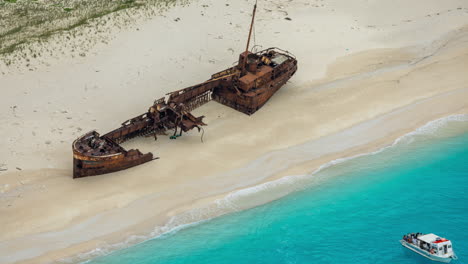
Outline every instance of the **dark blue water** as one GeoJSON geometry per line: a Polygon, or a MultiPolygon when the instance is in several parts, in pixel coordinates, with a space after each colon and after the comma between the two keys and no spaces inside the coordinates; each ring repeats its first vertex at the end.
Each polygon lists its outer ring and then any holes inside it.
{"type": "Polygon", "coordinates": [[[433,263],[402,247],[398,241],[406,232],[434,233],[452,240],[454,249],[460,260],[453,263],[468,263],[468,133],[455,136],[416,140],[412,143],[394,147],[375,155],[357,158],[321,172],[329,179],[271,203],[248,210],[231,214],[194,226],[179,231],[91,261],[92,264],[111,264],[130,263],[134,264],[167,263],[201,264],[214,263],[355,263],[433,263]]]}

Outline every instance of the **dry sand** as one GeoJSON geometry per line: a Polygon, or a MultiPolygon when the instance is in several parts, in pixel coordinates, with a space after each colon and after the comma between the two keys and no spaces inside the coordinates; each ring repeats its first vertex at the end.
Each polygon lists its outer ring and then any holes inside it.
{"type": "Polygon", "coordinates": [[[177,226],[264,203],[280,197],[292,189],[268,193],[242,202],[231,200],[236,191],[288,176],[307,173],[330,161],[376,150],[390,144],[397,138],[432,120],[450,115],[468,113],[468,1],[463,1],[348,1],[260,1],[255,40],[264,47],[277,46],[291,51],[299,59],[299,71],[256,115],[247,116],[213,102],[196,110],[196,114],[205,114],[207,123],[203,144],[198,133],[192,132],[176,140],[143,138],[124,144],[126,148],[139,147],[143,152],[151,151],[162,159],[128,170],[106,175],[75,180],[71,178],[71,141],[92,128],[105,133],[127,119],[145,111],[152,101],[168,92],[208,79],[210,74],[231,66],[245,44],[251,4],[245,1],[233,3],[203,0],[184,7],[177,7],[160,16],[118,33],[110,43],[93,47],[86,57],[50,59],[50,65],[38,65],[35,71],[11,69],[1,65],[0,83],[2,92],[0,120],[2,125],[0,137],[3,141],[0,151],[0,180],[0,263],[46,263],[67,260],[75,262],[154,236],[177,226]]]}

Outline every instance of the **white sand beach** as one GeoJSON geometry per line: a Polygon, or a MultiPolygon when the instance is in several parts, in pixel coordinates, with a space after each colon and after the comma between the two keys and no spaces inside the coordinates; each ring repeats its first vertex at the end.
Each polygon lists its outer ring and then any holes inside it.
{"type": "MultiPolygon", "coordinates": [[[[213,101],[197,109],[194,114],[205,115],[207,124],[202,143],[198,132],[192,131],[173,141],[169,137],[139,138],[123,144],[126,149],[137,148],[144,152],[151,152],[161,159],[116,173],[73,180],[71,144],[75,138],[91,130],[105,133],[117,127],[124,121],[146,111],[153,101],[169,92],[205,81],[211,74],[230,67],[245,47],[253,1],[226,1],[198,0],[186,5],[178,5],[153,18],[137,19],[125,28],[102,33],[112,36],[109,41],[89,47],[85,56],[69,56],[73,51],[30,61],[32,67],[12,67],[0,62],[0,123],[0,263],[41,263],[80,262],[109,250],[121,248],[167,231],[174,227],[265,203],[286,194],[265,192],[265,196],[233,207],[218,204],[230,193],[287,176],[311,172],[327,162],[377,150],[391,144],[396,139],[435,119],[457,114],[468,114],[468,0],[369,1],[365,0],[347,1],[332,0],[260,1],[255,27],[255,43],[265,48],[273,46],[288,50],[297,57],[299,68],[295,76],[256,114],[248,116],[213,101]]],[[[50,47],[61,47],[58,37],[50,39],[50,47]]]]}

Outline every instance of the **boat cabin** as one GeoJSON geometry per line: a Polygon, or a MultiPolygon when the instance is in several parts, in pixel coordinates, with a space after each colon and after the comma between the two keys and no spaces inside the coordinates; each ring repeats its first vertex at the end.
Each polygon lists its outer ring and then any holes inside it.
{"type": "Polygon", "coordinates": [[[240,54],[238,67],[241,71],[244,70],[239,79],[239,89],[246,92],[261,86],[270,81],[275,79],[286,72],[289,65],[283,64],[292,58],[273,49],[269,49],[258,53],[245,52],[240,54]],[[245,66],[242,64],[245,60],[245,66]],[[244,57],[247,53],[247,58],[244,57]]]}
{"type": "Polygon", "coordinates": [[[429,234],[418,236],[417,241],[418,239],[420,244],[419,246],[424,249],[430,252],[431,254],[439,256],[451,256],[453,251],[452,249],[452,245],[451,241],[431,233],[432,234],[429,234]]]}

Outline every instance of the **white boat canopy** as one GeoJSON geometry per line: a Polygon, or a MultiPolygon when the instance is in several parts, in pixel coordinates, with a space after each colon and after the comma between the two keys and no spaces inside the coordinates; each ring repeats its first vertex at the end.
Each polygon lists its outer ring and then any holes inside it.
{"type": "Polygon", "coordinates": [[[424,235],[418,237],[418,239],[427,243],[432,243],[436,241],[441,239],[442,238],[436,235],[431,233],[432,234],[428,234],[424,235]]]}

